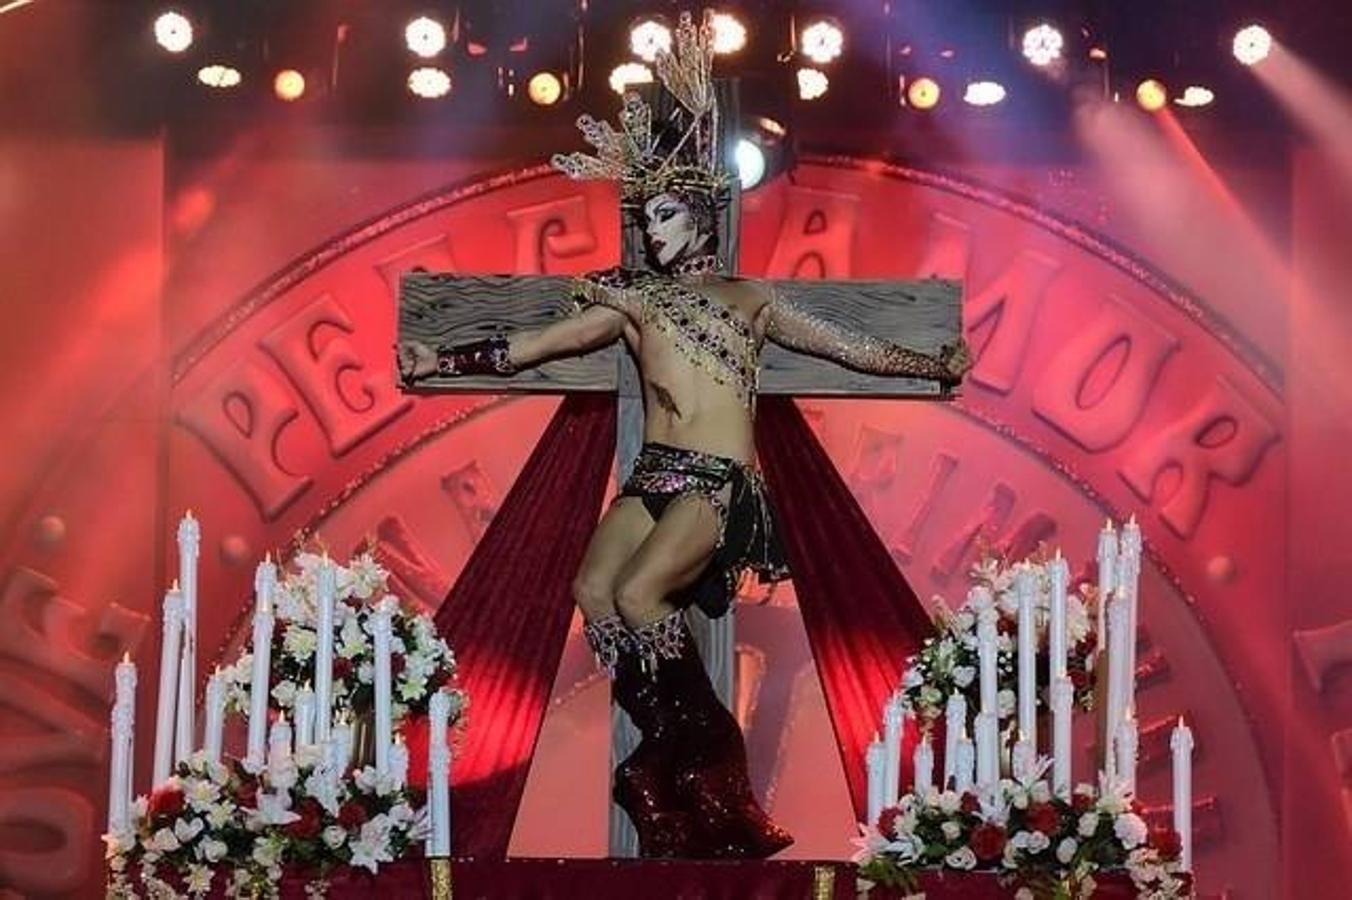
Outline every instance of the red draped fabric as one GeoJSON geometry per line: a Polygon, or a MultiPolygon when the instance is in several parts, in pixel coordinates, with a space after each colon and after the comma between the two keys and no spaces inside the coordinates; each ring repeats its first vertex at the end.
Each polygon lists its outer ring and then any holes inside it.
{"type": "Polygon", "coordinates": [[[454,760],[452,826],[456,854],[485,858],[504,857],[573,612],[570,584],[598,518],[611,471],[616,437],[615,401],[612,396],[567,395],[435,618],[438,627],[457,653],[460,678],[472,701],[454,760]]]}
{"type": "Polygon", "coordinates": [[[759,456],[780,521],[798,601],[829,710],[856,814],[862,822],[866,814],[867,780],[864,762],[865,748],[880,725],[882,704],[899,683],[904,661],[934,629],[928,615],[794,403],[786,397],[763,397],[759,402],[756,437],[759,456]]]}

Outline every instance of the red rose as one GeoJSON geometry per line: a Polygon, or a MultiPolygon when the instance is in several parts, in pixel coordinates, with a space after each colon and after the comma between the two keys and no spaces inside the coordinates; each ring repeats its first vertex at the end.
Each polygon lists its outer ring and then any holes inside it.
{"type": "Polygon", "coordinates": [[[251,780],[247,780],[242,782],[234,789],[234,796],[236,804],[242,807],[256,807],[258,785],[256,781],[251,780]]]}
{"type": "Polygon", "coordinates": [[[285,829],[290,837],[300,840],[305,840],[313,838],[318,835],[321,829],[321,809],[316,801],[310,798],[306,798],[299,805],[296,811],[300,818],[286,825],[285,829]]]}
{"type": "Polygon", "coordinates": [[[402,654],[392,654],[390,663],[391,677],[396,678],[402,673],[405,667],[405,656],[402,654]]]}
{"type": "Polygon", "coordinates": [[[353,669],[353,665],[350,659],[341,656],[334,659],[332,668],[334,680],[342,680],[348,678],[352,673],[353,669]]]}
{"type": "Polygon", "coordinates": [[[983,823],[971,831],[970,846],[979,861],[989,863],[996,861],[1002,856],[1006,842],[1006,832],[1002,827],[988,823],[983,823]]]}
{"type": "Polygon", "coordinates": [[[1070,669],[1068,674],[1073,686],[1076,690],[1080,690],[1087,686],[1089,682],[1089,677],[1087,672],[1079,669],[1070,669]]]}
{"type": "Polygon", "coordinates": [[[358,800],[349,800],[340,807],[338,815],[338,821],[345,828],[351,828],[363,824],[367,819],[367,814],[365,809],[358,800]]]}
{"type": "Polygon", "coordinates": [[[891,806],[883,809],[879,815],[878,824],[878,830],[885,837],[892,839],[896,839],[895,825],[897,818],[902,814],[900,808],[895,806],[891,806]]]}
{"type": "Polygon", "coordinates": [[[179,787],[172,785],[165,785],[153,790],[149,798],[147,808],[149,816],[153,819],[162,816],[172,817],[178,815],[184,809],[185,799],[183,791],[179,787]]]}
{"type": "Polygon", "coordinates": [[[1171,859],[1181,856],[1182,846],[1181,837],[1176,830],[1168,826],[1159,826],[1150,830],[1148,838],[1149,845],[1164,857],[1171,859]]]}
{"type": "Polygon", "coordinates": [[[974,794],[970,792],[965,792],[962,797],[960,803],[960,808],[962,812],[971,814],[979,811],[980,805],[978,797],[974,794]]]}
{"type": "Polygon", "coordinates": [[[1072,808],[1078,815],[1088,811],[1094,807],[1094,800],[1093,795],[1079,792],[1075,792],[1072,796],[1071,802],[1072,808]]]}
{"type": "Polygon", "coordinates": [[[1060,815],[1056,808],[1050,803],[1033,803],[1027,808],[1026,819],[1029,827],[1050,837],[1056,833],[1060,826],[1060,815]]]}

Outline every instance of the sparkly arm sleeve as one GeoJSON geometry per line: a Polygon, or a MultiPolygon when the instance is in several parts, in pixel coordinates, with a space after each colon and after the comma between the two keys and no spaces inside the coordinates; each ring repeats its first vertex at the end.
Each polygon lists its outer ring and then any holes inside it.
{"type": "Polygon", "coordinates": [[[932,356],[904,348],[896,344],[827,320],[808,311],[772,289],[772,296],[765,336],[786,348],[831,360],[851,369],[877,375],[906,376],[935,380],[944,385],[957,385],[966,369],[966,349],[963,343],[943,347],[938,355],[932,356]]]}
{"type": "Polygon", "coordinates": [[[641,310],[637,292],[632,289],[635,277],[633,273],[621,267],[580,276],[574,280],[570,293],[571,298],[577,310],[582,311],[598,306],[608,307],[624,314],[635,322],[641,321],[641,310]]]}

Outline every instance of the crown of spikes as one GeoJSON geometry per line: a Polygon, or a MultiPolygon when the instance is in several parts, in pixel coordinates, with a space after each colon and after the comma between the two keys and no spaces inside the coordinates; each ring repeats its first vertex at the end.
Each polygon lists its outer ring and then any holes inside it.
{"type": "Polygon", "coordinates": [[[657,76],[664,89],[678,101],[664,128],[654,130],[653,111],[636,93],[626,92],[619,116],[619,128],[582,114],[576,122],[586,142],[596,149],[595,156],[580,152],[553,155],[552,164],[573,179],[612,179],[620,184],[622,202],[632,204],[672,189],[694,190],[718,196],[727,192],[732,178],[719,170],[718,112],[712,75],[712,31],[709,12],[697,29],[689,12],[680,15],[671,50],[659,52],[655,60],[657,76]],[[670,151],[658,147],[660,135],[671,128],[681,135],[670,151]]]}

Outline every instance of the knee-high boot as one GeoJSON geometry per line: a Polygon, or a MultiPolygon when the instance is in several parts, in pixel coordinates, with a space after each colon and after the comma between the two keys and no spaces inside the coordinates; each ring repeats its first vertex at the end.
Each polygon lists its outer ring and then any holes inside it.
{"type": "Polygon", "coordinates": [[[662,716],[659,707],[661,700],[656,683],[643,668],[633,645],[633,639],[617,615],[598,620],[586,626],[584,633],[602,665],[612,675],[612,698],[630,717],[642,737],[638,747],[616,767],[613,780],[613,799],[626,811],[638,834],[641,857],[698,858],[708,856],[707,843],[676,789],[673,739],[668,721],[662,716]]]}
{"type": "Polygon", "coordinates": [[[636,631],[639,656],[651,665],[659,701],[656,709],[669,721],[675,754],[675,773],[678,792],[706,835],[710,855],[731,858],[766,858],[793,843],[792,837],[770,819],[756,800],[749,781],[744,740],[738,723],[716,694],[680,611],[636,631]]]}

